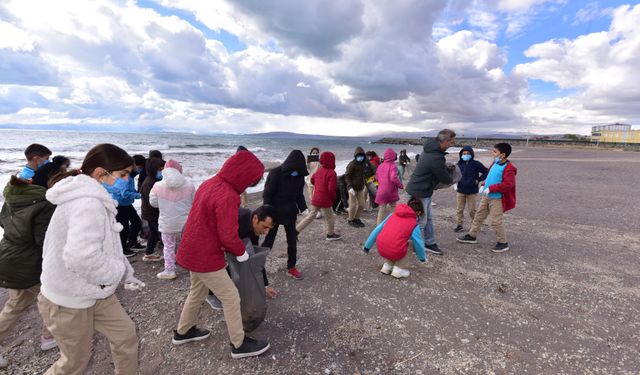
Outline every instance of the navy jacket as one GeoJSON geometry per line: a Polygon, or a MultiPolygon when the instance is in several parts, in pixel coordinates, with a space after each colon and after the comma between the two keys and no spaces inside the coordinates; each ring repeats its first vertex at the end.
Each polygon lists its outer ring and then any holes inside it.
{"type": "Polygon", "coordinates": [[[460,157],[458,163],[462,176],[460,180],[457,184],[457,192],[464,194],[477,194],[479,190],[478,187],[479,182],[485,180],[487,176],[488,170],[482,163],[474,159],[474,152],[472,146],[464,146],[459,153],[460,157]],[[462,161],[462,151],[469,151],[472,157],[470,161],[462,161]]]}

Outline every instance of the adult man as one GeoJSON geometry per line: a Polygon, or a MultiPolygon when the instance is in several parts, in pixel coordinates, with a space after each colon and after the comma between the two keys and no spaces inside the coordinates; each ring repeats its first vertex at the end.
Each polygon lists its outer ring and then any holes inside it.
{"type": "Polygon", "coordinates": [[[415,169],[406,188],[407,193],[417,198],[421,199],[425,211],[419,222],[422,229],[426,250],[437,255],[442,255],[443,253],[436,243],[432,214],[431,202],[434,188],[438,183],[451,184],[453,180],[453,177],[446,167],[445,157],[447,149],[455,144],[455,132],[448,129],[443,129],[438,133],[437,137],[428,139],[424,142],[423,149],[415,169]]]}

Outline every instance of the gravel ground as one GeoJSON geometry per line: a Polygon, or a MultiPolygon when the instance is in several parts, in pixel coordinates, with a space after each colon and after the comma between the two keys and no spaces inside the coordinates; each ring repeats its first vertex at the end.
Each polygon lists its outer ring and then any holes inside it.
{"type": "MultiPolygon", "coordinates": [[[[162,265],[142,263],[139,256],[132,260],[137,276],[148,284],[142,292],[118,290],[118,297],[137,325],[140,342],[140,371],[144,374],[428,374],[437,373],[526,374],[638,374],[640,370],[640,287],[640,246],[637,177],[640,173],[640,159],[636,153],[531,148],[515,150],[511,158],[518,169],[518,206],[505,219],[511,251],[499,255],[489,251],[496,238],[488,226],[483,228],[477,245],[457,244],[454,231],[455,195],[451,189],[436,192],[434,212],[438,242],[445,252],[444,257],[431,256],[424,266],[413,258],[410,279],[396,280],[380,273],[381,259],[375,251],[365,256],[360,248],[375,223],[375,212],[364,213],[365,229],[349,228],[344,216],[337,218],[337,230],[343,234],[343,241],[326,242],[323,237],[323,221],[317,220],[299,236],[299,267],[305,274],[305,280],[295,281],[285,276],[286,258],[284,234],[280,234],[266,267],[272,284],[281,294],[270,302],[267,319],[252,336],[270,340],[271,350],[257,359],[231,360],[223,316],[203,304],[199,324],[212,330],[212,337],[202,342],[173,347],[169,341],[188,290],[188,273],[180,269],[178,280],[167,282],[154,278],[162,265]]],[[[58,356],[57,349],[43,354],[38,347],[40,320],[35,305],[5,341],[3,351],[13,361],[6,374],[41,374],[58,356]]],[[[113,372],[108,345],[103,336],[96,335],[88,374],[107,374],[113,372]]],[[[490,155],[483,153],[480,160],[487,163],[490,155]]],[[[6,299],[6,293],[0,291],[0,304],[6,299]]]]}

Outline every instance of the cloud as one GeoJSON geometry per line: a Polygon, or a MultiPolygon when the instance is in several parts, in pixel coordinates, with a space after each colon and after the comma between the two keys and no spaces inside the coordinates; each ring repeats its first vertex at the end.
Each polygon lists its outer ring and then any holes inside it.
{"type": "Polygon", "coordinates": [[[587,23],[597,19],[611,15],[613,8],[608,8],[600,9],[598,2],[590,2],[585,7],[578,10],[571,25],[578,25],[582,23],[587,23]]]}
{"type": "Polygon", "coordinates": [[[34,85],[35,86],[55,86],[61,83],[60,74],[55,66],[41,56],[35,51],[16,51],[12,49],[5,48],[0,50],[0,84],[34,85]]]}

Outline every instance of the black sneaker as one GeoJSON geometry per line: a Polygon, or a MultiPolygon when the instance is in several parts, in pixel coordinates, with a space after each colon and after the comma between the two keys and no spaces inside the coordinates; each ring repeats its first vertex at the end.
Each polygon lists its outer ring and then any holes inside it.
{"type": "Polygon", "coordinates": [[[359,219],[354,219],[354,220],[358,226],[359,227],[365,227],[365,224],[359,219]]]}
{"type": "Polygon", "coordinates": [[[457,238],[457,241],[461,243],[476,244],[477,242],[477,241],[476,237],[474,237],[468,234],[465,235],[457,238]]]}
{"type": "Polygon", "coordinates": [[[432,244],[434,245],[426,245],[425,247],[427,251],[433,254],[438,255],[443,255],[443,251],[439,248],[437,244],[432,244]]]}
{"type": "Polygon", "coordinates": [[[123,252],[124,256],[128,258],[131,257],[135,256],[137,254],[129,249],[124,249],[123,252]]]}
{"type": "Polygon", "coordinates": [[[457,225],[454,229],[454,232],[458,233],[463,231],[464,230],[462,226],[461,225],[457,225]]]}
{"type": "Polygon", "coordinates": [[[132,245],[129,246],[129,248],[133,251],[138,252],[142,251],[146,249],[146,245],[143,245],[138,242],[137,242],[132,245]]]}
{"type": "Polygon", "coordinates": [[[510,249],[508,243],[496,243],[496,245],[490,250],[495,253],[500,253],[508,251],[510,249]]]}
{"type": "Polygon", "coordinates": [[[173,331],[174,333],[172,341],[173,345],[179,345],[190,342],[203,340],[209,337],[211,331],[204,329],[199,329],[194,325],[184,334],[179,334],[176,329],[173,331]]]}
{"type": "Polygon", "coordinates": [[[360,227],[356,221],[354,220],[350,220],[349,219],[348,224],[353,227],[358,228],[360,227]]]}
{"type": "Polygon", "coordinates": [[[267,351],[270,347],[269,343],[251,338],[246,335],[242,344],[239,348],[236,348],[231,345],[231,357],[234,359],[238,359],[257,356],[267,351]]]}
{"type": "Polygon", "coordinates": [[[326,238],[327,241],[333,241],[340,240],[342,238],[341,235],[337,234],[334,233],[334,234],[327,235],[326,238]]]}

